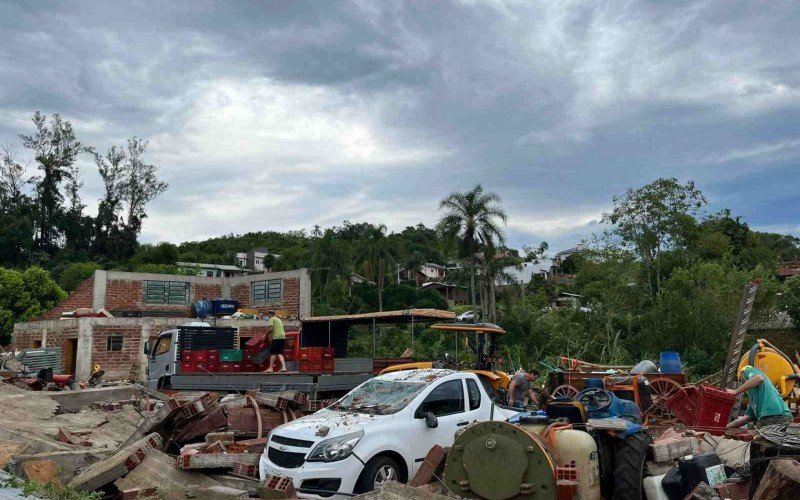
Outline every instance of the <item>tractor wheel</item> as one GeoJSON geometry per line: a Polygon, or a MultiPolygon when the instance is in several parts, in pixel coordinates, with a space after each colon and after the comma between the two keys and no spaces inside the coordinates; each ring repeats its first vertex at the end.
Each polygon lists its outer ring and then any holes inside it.
{"type": "Polygon", "coordinates": [[[617,445],[614,460],[614,486],[613,499],[618,500],[640,500],[644,499],[643,481],[646,453],[651,441],[648,435],[641,433],[636,433],[620,441],[617,445]]]}

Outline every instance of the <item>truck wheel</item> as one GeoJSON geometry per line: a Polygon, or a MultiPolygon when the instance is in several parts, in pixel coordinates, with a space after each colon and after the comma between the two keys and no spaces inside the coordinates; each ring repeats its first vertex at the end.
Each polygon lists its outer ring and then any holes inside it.
{"type": "Polygon", "coordinates": [[[385,455],[380,455],[368,461],[358,479],[354,493],[364,493],[379,489],[387,482],[391,480],[401,482],[400,469],[395,460],[385,455]]]}
{"type": "Polygon", "coordinates": [[[618,500],[640,500],[644,498],[643,479],[646,454],[650,443],[650,437],[642,433],[636,433],[619,442],[616,449],[614,460],[614,486],[613,499],[618,500]]]}

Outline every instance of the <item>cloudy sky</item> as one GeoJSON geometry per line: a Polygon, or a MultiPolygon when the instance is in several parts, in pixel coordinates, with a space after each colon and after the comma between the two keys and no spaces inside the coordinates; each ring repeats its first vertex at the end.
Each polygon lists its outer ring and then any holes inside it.
{"type": "MultiPolygon", "coordinates": [[[[80,140],[103,151],[133,135],[151,140],[149,160],[159,165],[171,189],[151,206],[143,232],[145,241],[181,241],[255,230],[288,230],[340,224],[343,220],[384,222],[395,231],[411,223],[435,224],[440,197],[479,183],[500,194],[510,217],[507,233],[513,246],[548,240],[554,248],[569,246],[599,228],[597,221],[613,195],[663,176],[695,180],[715,209],[729,207],[755,228],[800,234],[800,51],[797,47],[800,6],[796,2],[686,1],[404,1],[61,2],[0,0],[0,142],[20,145],[16,134],[31,132],[31,112],[60,113],[76,126],[80,140]]],[[[94,212],[100,191],[98,174],[87,156],[82,161],[85,200],[94,212]]]]}

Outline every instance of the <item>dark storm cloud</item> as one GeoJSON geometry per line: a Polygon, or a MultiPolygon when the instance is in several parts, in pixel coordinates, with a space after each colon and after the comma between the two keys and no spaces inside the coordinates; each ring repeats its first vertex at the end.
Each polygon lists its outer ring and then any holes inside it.
{"type": "MultiPolygon", "coordinates": [[[[593,231],[612,194],[666,175],[696,179],[716,207],[729,206],[753,225],[798,232],[796,187],[800,184],[800,90],[800,56],[793,46],[800,11],[793,2],[543,2],[490,0],[417,2],[0,2],[0,142],[14,142],[19,132],[28,132],[31,111],[58,112],[74,122],[82,140],[102,150],[133,135],[151,139],[151,155],[173,188],[154,204],[145,227],[145,238],[177,241],[233,231],[299,228],[339,223],[344,219],[384,221],[393,227],[436,220],[436,202],[445,193],[480,183],[501,194],[511,216],[509,234],[514,245],[548,239],[557,247],[570,244],[593,231]]],[[[97,198],[97,176],[85,157],[86,199],[97,198]]]]}

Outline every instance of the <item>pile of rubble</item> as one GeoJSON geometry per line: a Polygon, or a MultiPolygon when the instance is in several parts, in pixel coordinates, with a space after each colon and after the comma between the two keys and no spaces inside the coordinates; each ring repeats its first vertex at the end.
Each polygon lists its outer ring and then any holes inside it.
{"type": "Polygon", "coordinates": [[[258,477],[258,460],[265,447],[268,434],[274,427],[324,407],[329,401],[310,401],[303,392],[287,391],[267,394],[255,391],[222,397],[213,393],[163,393],[132,385],[62,392],[32,392],[6,384],[0,386],[0,467],[21,479],[60,487],[79,492],[99,491],[103,496],[114,495],[124,499],[157,496],[161,498],[185,498],[196,490],[211,498],[290,497],[293,492],[284,484],[262,484],[258,477]]]}

